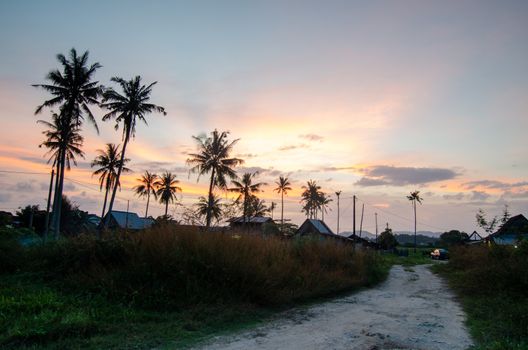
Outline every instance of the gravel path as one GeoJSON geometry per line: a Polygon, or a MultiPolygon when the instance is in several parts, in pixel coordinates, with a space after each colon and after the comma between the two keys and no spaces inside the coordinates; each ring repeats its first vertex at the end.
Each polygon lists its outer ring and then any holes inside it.
{"type": "Polygon", "coordinates": [[[429,270],[426,265],[410,267],[395,266],[391,269],[388,279],[377,287],[308,308],[292,310],[284,313],[277,319],[255,329],[232,336],[215,337],[199,349],[274,349],[348,349],[386,350],[391,349],[448,349],[452,350],[468,348],[472,343],[464,324],[464,313],[443,281],[429,270]]]}

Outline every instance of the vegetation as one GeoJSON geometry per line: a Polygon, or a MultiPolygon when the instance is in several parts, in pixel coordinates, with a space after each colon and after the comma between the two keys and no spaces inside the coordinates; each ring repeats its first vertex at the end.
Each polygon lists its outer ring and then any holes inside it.
{"type": "Polygon", "coordinates": [[[159,199],[160,203],[165,204],[165,216],[167,216],[168,209],[168,205],[176,200],[176,193],[183,190],[177,185],[180,181],[176,180],[176,175],[169,172],[164,172],[158,179],[155,183],[156,191],[156,195],[159,199]]]}
{"type": "Polygon", "coordinates": [[[380,235],[377,242],[381,247],[383,249],[389,250],[395,248],[398,244],[398,243],[393,233],[391,227],[390,229],[387,223],[387,226],[383,232],[382,231],[380,235]]]}
{"type": "MultiPolygon", "coordinates": [[[[131,137],[134,137],[136,126],[138,120],[142,121],[146,123],[145,115],[156,112],[166,115],[165,108],[148,102],[154,85],[158,82],[154,82],[148,85],[142,85],[141,76],[137,76],[128,81],[118,77],[113,77],[111,80],[119,85],[123,91],[123,95],[112,88],[105,89],[103,96],[102,107],[110,111],[103,116],[103,121],[114,119],[116,123],[115,127],[118,128],[120,123],[122,123],[123,131],[123,144],[121,152],[121,158],[116,177],[116,181],[114,185],[108,211],[111,212],[112,210],[121,174],[123,170],[126,148],[131,137]]],[[[109,223],[110,217],[109,215],[105,221],[105,228],[109,223]]]]}
{"type": "Polygon", "coordinates": [[[422,204],[422,200],[424,200],[419,196],[420,191],[413,191],[407,197],[408,200],[411,201],[413,207],[414,217],[414,234],[415,238],[414,243],[414,249],[416,253],[417,243],[416,239],[417,231],[417,218],[416,207],[416,203],[422,204]]]}
{"type": "Polygon", "coordinates": [[[385,276],[386,268],[378,256],[365,252],[353,251],[352,247],[335,243],[304,240],[284,240],[279,238],[248,235],[236,236],[226,233],[212,233],[204,234],[187,230],[178,230],[177,226],[161,226],[135,235],[121,234],[96,239],[92,236],[80,236],[28,247],[19,246],[14,239],[2,240],[2,245],[10,245],[10,257],[2,255],[0,263],[3,283],[0,289],[0,348],[17,349],[37,345],[59,348],[123,348],[131,346],[149,348],[173,341],[180,344],[202,337],[207,333],[253,320],[271,312],[275,307],[374,284],[385,276]]]}
{"type": "Polygon", "coordinates": [[[148,210],[151,194],[157,200],[156,182],[159,180],[157,174],[151,173],[149,171],[145,171],[141,178],[136,180],[141,183],[133,188],[136,195],[140,197],[147,197],[147,201],[145,213],[145,218],[149,217],[148,216],[148,210]]]}
{"type": "Polygon", "coordinates": [[[469,236],[465,232],[461,232],[457,230],[449,230],[451,231],[445,232],[440,236],[440,243],[445,246],[458,245],[463,244],[464,242],[468,240],[469,236]]]}
{"type": "Polygon", "coordinates": [[[528,301],[526,297],[526,291],[528,287],[528,242],[524,241],[517,247],[493,245],[489,247],[484,245],[455,247],[450,250],[450,260],[448,264],[435,266],[435,270],[447,278],[451,287],[458,293],[468,317],[467,323],[473,337],[478,343],[477,349],[528,349],[528,301]]]}
{"type": "MultiPolygon", "coordinates": [[[[243,211],[244,223],[247,219],[252,214],[251,211],[255,212],[259,214],[264,211],[261,204],[255,196],[255,194],[261,192],[261,187],[267,184],[263,183],[254,183],[253,181],[258,174],[259,173],[245,173],[240,180],[232,180],[233,187],[228,189],[231,192],[237,193],[239,195],[237,201],[242,201],[243,205],[243,211]]],[[[261,215],[253,215],[256,216],[261,216],[261,215]]]]}
{"type": "Polygon", "coordinates": [[[292,190],[290,180],[286,177],[280,176],[278,181],[276,183],[277,187],[273,190],[280,194],[281,194],[281,227],[285,226],[284,225],[284,195],[287,195],[288,192],[292,190]]]}

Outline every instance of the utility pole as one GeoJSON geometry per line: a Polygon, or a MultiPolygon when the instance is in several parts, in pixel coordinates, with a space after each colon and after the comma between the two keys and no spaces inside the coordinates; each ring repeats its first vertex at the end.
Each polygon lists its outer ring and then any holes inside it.
{"type": "Polygon", "coordinates": [[[355,241],[356,235],[356,195],[353,195],[353,235],[355,241]]]}
{"type": "Polygon", "coordinates": [[[378,215],[376,211],[375,216],[375,217],[376,233],[375,231],[376,236],[375,234],[376,240],[376,244],[378,241],[378,224],[377,215],[378,215]]]}
{"type": "Polygon", "coordinates": [[[364,209],[364,202],[362,205],[361,219],[360,222],[360,232],[359,236],[361,239],[362,235],[362,227],[363,223],[364,209]]]}
{"type": "Polygon", "coordinates": [[[337,234],[339,234],[340,212],[340,197],[341,191],[336,191],[335,193],[337,197],[337,234]]]}
{"type": "Polygon", "coordinates": [[[49,230],[49,224],[50,208],[53,185],[54,173],[55,175],[54,169],[52,169],[51,174],[47,203],[46,215],[45,224],[44,241],[47,241],[49,230]]]}

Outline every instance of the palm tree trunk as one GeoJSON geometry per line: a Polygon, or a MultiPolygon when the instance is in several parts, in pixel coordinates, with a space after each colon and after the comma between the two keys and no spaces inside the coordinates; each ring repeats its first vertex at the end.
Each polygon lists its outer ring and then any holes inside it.
{"type": "Polygon", "coordinates": [[[283,216],[284,212],[284,199],[283,201],[284,194],[285,193],[281,192],[281,233],[283,232],[284,224],[284,220],[283,216]]]}
{"type": "MultiPolygon", "coordinates": [[[[109,205],[108,213],[112,212],[114,202],[119,183],[120,183],[120,178],[124,164],[125,154],[127,144],[129,140],[129,134],[127,131],[123,145],[123,147],[121,153],[121,157],[117,175],[116,174],[115,182],[111,198],[109,205]]],[[[107,215],[104,225],[104,229],[108,228],[108,226],[110,222],[110,215],[107,215]]]]}
{"type": "Polygon", "coordinates": [[[206,214],[206,226],[207,230],[210,227],[211,223],[211,211],[213,202],[213,198],[212,194],[214,183],[215,169],[213,168],[212,170],[210,182],[208,197],[208,204],[206,214]]]}
{"type": "Polygon", "coordinates": [[[147,218],[148,214],[149,201],[150,197],[150,189],[148,189],[147,198],[147,203],[146,207],[145,218],[147,218]]]}
{"type": "Polygon", "coordinates": [[[107,177],[106,181],[105,192],[105,196],[104,201],[101,218],[104,219],[105,212],[107,201],[108,193],[111,187],[111,184],[109,178],[107,177]]]}
{"type": "Polygon", "coordinates": [[[168,209],[169,200],[167,200],[165,204],[165,217],[167,217],[168,209]]]}
{"type": "Polygon", "coordinates": [[[56,174],[55,178],[54,191],[52,209],[52,213],[50,225],[50,226],[53,232],[55,228],[55,218],[57,214],[58,193],[58,189],[60,178],[60,153],[59,151],[59,155],[56,161],[56,174]]]}
{"type": "Polygon", "coordinates": [[[58,188],[59,190],[57,194],[57,214],[55,218],[55,238],[58,238],[60,234],[61,213],[62,205],[62,197],[64,180],[65,164],[65,152],[63,149],[61,156],[60,175],[59,186],[58,188]]]}
{"type": "Polygon", "coordinates": [[[416,254],[417,244],[417,223],[416,206],[416,200],[413,201],[414,217],[414,251],[416,254]]]}

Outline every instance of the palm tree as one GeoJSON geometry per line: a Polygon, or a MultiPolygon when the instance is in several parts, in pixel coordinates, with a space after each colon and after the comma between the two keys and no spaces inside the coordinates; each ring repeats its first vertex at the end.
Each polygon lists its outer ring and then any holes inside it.
{"type": "Polygon", "coordinates": [[[156,200],[157,198],[156,189],[155,184],[158,178],[158,177],[155,173],[151,173],[147,171],[140,178],[136,180],[141,183],[133,188],[133,189],[138,197],[147,197],[147,203],[146,208],[145,217],[146,219],[148,215],[148,211],[150,196],[152,194],[156,200]]]}
{"type": "Polygon", "coordinates": [[[210,213],[212,219],[215,219],[216,221],[220,220],[223,210],[222,212],[221,202],[220,204],[221,198],[213,194],[213,200],[210,202],[208,198],[204,197],[203,196],[199,197],[199,201],[196,205],[196,213],[201,217],[207,217],[207,213],[210,213]],[[212,203],[212,206],[209,204],[212,203]]]}
{"type": "Polygon", "coordinates": [[[288,191],[292,190],[291,185],[288,178],[286,177],[280,176],[278,181],[276,183],[277,187],[273,190],[280,194],[281,194],[281,231],[284,224],[284,195],[287,195],[288,191]]]}
{"type": "Polygon", "coordinates": [[[304,202],[303,210],[310,219],[317,219],[317,213],[321,206],[321,200],[322,192],[320,191],[321,187],[313,180],[309,180],[307,183],[307,186],[301,186],[304,190],[300,197],[302,197],[301,202],[304,202]]]}
{"type": "Polygon", "coordinates": [[[249,205],[253,195],[257,193],[261,192],[261,187],[267,184],[263,183],[253,183],[253,179],[258,175],[258,172],[254,173],[245,173],[240,180],[233,180],[232,183],[234,187],[227,189],[231,192],[239,193],[237,200],[243,199],[243,207],[244,225],[250,212],[249,205]]]}
{"type": "MultiPolygon", "coordinates": [[[[102,107],[111,111],[103,116],[103,122],[114,118],[116,123],[115,127],[118,129],[121,122],[123,125],[123,145],[121,153],[122,160],[124,159],[127,146],[131,136],[134,137],[137,121],[140,120],[147,124],[145,116],[153,112],[157,112],[166,115],[164,108],[154,104],[149,103],[152,87],[158,82],[154,82],[149,85],[142,85],[140,75],[128,81],[118,77],[114,77],[110,80],[120,85],[123,91],[123,95],[111,88],[106,89],[103,94],[103,100],[102,107]]],[[[117,190],[117,186],[122,172],[123,161],[117,172],[117,181],[114,186],[109,206],[109,212],[112,210],[117,190]]],[[[105,221],[104,227],[108,226],[110,218],[109,215],[105,221]]]]}
{"type": "MultiPolygon", "coordinates": [[[[86,117],[98,131],[97,125],[94,117],[90,109],[90,105],[99,105],[98,99],[101,93],[101,89],[97,81],[93,81],[96,70],[102,66],[98,62],[88,66],[88,51],[84,52],[81,56],[78,56],[76,50],[72,48],[68,59],[62,54],[57,54],[57,59],[62,66],[62,71],[58,70],[51,70],[46,77],[50,84],[36,84],[32,86],[41,88],[50,93],[53,98],[46,100],[36,109],[35,114],[39,114],[44,108],[48,108],[59,107],[59,118],[62,119],[61,124],[63,128],[76,128],[76,132],[78,133],[86,117]]],[[[61,206],[64,178],[64,171],[66,164],[67,151],[63,149],[59,151],[57,161],[57,180],[55,189],[52,227],[54,227],[56,236],[60,231],[60,224],[61,206]]]]}
{"type": "MultiPolygon", "coordinates": [[[[60,183],[60,171],[65,169],[61,165],[61,159],[63,159],[66,170],[71,170],[71,162],[77,165],[75,157],[78,156],[84,158],[84,153],[81,149],[84,139],[79,133],[80,129],[76,124],[69,123],[70,125],[66,124],[66,118],[62,118],[58,115],[54,113],[52,116],[52,123],[42,120],[38,120],[37,123],[42,124],[49,128],[42,133],[47,137],[45,141],[38,146],[49,148],[46,154],[50,156],[48,163],[53,162],[51,167],[56,167],[57,176],[55,178],[55,194],[53,206],[54,218],[58,215],[61,210],[55,208],[58,203],[56,197],[60,183]],[[61,157],[63,153],[65,156],[61,157]]],[[[55,238],[60,234],[55,225],[55,238]]],[[[48,225],[47,221],[45,230],[47,239],[48,225]]]]}
{"type": "Polygon", "coordinates": [[[265,201],[253,195],[252,194],[250,201],[248,209],[248,216],[253,217],[262,217],[267,214],[270,210],[265,204],[265,201]]]}
{"type": "Polygon", "coordinates": [[[416,190],[412,192],[407,197],[408,200],[410,200],[413,206],[414,216],[414,252],[416,252],[417,244],[417,223],[416,206],[416,202],[422,204],[422,200],[423,200],[419,195],[420,191],[416,190]]]}
{"type": "Polygon", "coordinates": [[[176,192],[182,192],[181,188],[176,185],[180,182],[176,179],[176,175],[172,174],[169,172],[164,172],[155,183],[156,189],[156,195],[159,199],[160,203],[165,204],[165,216],[167,216],[168,210],[168,205],[176,200],[176,192]]]}
{"type": "MultiPolygon", "coordinates": [[[[119,146],[108,142],[104,150],[97,150],[98,154],[91,164],[91,167],[99,167],[91,175],[99,175],[100,190],[102,190],[104,185],[105,190],[105,194],[101,218],[104,218],[108,194],[115,182],[117,177],[117,170],[121,163],[121,155],[119,151],[119,146]]],[[[123,172],[129,172],[130,168],[123,167],[123,172]]],[[[123,159],[124,163],[130,162],[130,159],[123,159]]],[[[120,187],[119,181],[116,186],[120,187]]]]}
{"type": "Polygon", "coordinates": [[[274,216],[273,214],[277,204],[276,203],[272,201],[270,205],[269,210],[271,214],[271,217],[273,220],[274,216]]]}
{"type": "Polygon", "coordinates": [[[215,187],[225,190],[227,186],[226,178],[233,180],[237,177],[234,168],[243,163],[242,159],[235,158],[230,156],[234,146],[238,141],[238,139],[230,142],[227,139],[229,132],[219,132],[215,129],[209,137],[205,136],[193,136],[198,146],[198,153],[190,154],[187,163],[192,166],[189,172],[199,172],[198,180],[203,175],[211,172],[208,194],[208,199],[210,203],[208,207],[208,211],[206,215],[206,227],[210,228],[212,215],[211,210],[213,207],[214,197],[213,193],[215,187]]]}

